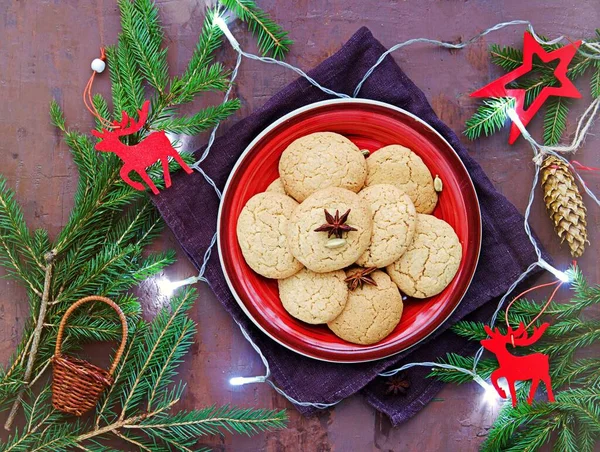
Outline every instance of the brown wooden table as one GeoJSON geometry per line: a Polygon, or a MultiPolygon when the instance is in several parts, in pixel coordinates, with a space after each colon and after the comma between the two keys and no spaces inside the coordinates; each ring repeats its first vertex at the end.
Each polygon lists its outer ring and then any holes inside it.
{"type": "MultiPolygon", "coordinates": [[[[118,9],[114,0],[42,0],[32,1],[4,0],[0,6],[0,170],[16,193],[31,228],[45,227],[53,237],[63,227],[71,210],[77,177],[75,166],[57,131],[51,126],[47,112],[50,99],[55,97],[65,109],[69,126],[88,131],[93,121],[82,104],[81,93],[90,73],[89,65],[101,44],[114,44],[119,27],[118,9]]],[[[192,314],[200,330],[179,376],[189,384],[180,408],[188,409],[227,403],[247,407],[288,408],[289,429],[248,439],[237,436],[206,438],[203,443],[217,450],[254,451],[258,450],[345,451],[390,450],[400,451],[477,450],[499,409],[483,402],[479,385],[447,386],[435,401],[409,422],[393,429],[387,418],[371,409],[360,397],[353,397],[311,418],[302,418],[292,406],[265,384],[233,388],[227,383],[231,375],[255,375],[263,372],[259,359],[207,287],[199,284],[200,297],[192,314]]],[[[532,19],[538,32],[554,37],[560,33],[575,38],[591,36],[600,22],[600,9],[596,0],[544,2],[537,0],[486,1],[308,0],[289,1],[263,0],[258,1],[296,40],[287,61],[307,70],[335,52],[360,26],[367,25],[386,47],[415,36],[450,40],[466,38],[498,22],[513,19],[532,19]]],[[[521,44],[523,29],[516,27],[497,32],[468,49],[452,53],[420,44],[396,53],[393,57],[426,94],[438,115],[459,133],[476,105],[467,94],[502,73],[490,64],[487,45],[492,42],[515,45],[521,44]]],[[[533,171],[530,150],[521,139],[516,146],[507,146],[507,133],[467,144],[471,153],[483,166],[498,189],[523,212],[527,199],[533,171]]],[[[183,71],[194,47],[202,24],[204,2],[159,0],[173,75],[183,71]]],[[[286,69],[245,60],[235,90],[243,105],[236,118],[242,118],[296,77],[286,69]]],[[[0,281],[0,363],[6,363],[17,344],[29,310],[24,290],[11,280],[0,281]]],[[[566,248],[560,246],[539,198],[532,209],[532,225],[561,268],[571,261],[566,248]]],[[[600,258],[597,251],[599,210],[588,202],[591,246],[579,263],[592,282],[600,282],[600,258]]],[[[166,272],[172,281],[197,273],[168,231],[156,242],[156,249],[176,248],[180,260],[166,272]]],[[[598,123],[577,158],[587,165],[600,166],[598,123]]],[[[139,289],[148,318],[164,302],[152,280],[139,289]]],[[[579,84],[586,100],[577,101],[569,117],[569,131],[590,96],[587,84],[579,84]]],[[[237,24],[232,29],[244,49],[255,50],[253,37],[237,24]]],[[[218,59],[231,66],[236,55],[226,45],[218,59]]],[[[220,93],[188,107],[190,111],[221,98],[220,93]]],[[[600,175],[586,175],[596,193],[600,192],[600,175]]],[[[109,93],[106,73],[95,86],[100,92],[109,93]]],[[[205,142],[206,136],[189,139],[189,147],[205,142]]],[[[530,129],[539,137],[540,117],[530,129]]],[[[232,119],[220,129],[224,131],[234,123],[232,119]]]]}

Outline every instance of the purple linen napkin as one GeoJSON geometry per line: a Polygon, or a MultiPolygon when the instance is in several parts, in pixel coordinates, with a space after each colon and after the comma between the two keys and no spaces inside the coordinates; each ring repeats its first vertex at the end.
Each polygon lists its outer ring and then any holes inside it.
{"type": "MultiPolygon", "coordinates": [[[[375,362],[350,365],[319,362],[294,353],[274,342],[256,328],[243,313],[228,289],[216,252],[212,254],[205,275],[212,290],[228,312],[242,325],[261,349],[271,365],[272,377],[281,388],[297,400],[326,403],[335,402],[364,389],[368,401],[379,410],[389,415],[394,424],[404,421],[420,410],[443,387],[439,381],[424,378],[430,369],[416,368],[408,371],[413,384],[405,397],[386,397],[381,377],[376,379],[378,372],[409,362],[433,361],[449,352],[471,352],[474,345],[458,337],[448,330],[451,325],[469,315],[479,319],[488,319],[499,297],[536,257],[523,228],[523,218],[512,204],[495,189],[479,165],[471,158],[454,133],[438,119],[423,94],[388,55],[363,86],[359,96],[396,105],[420,117],[444,136],[459,154],[472,178],[481,204],[483,239],[480,261],[471,286],[457,310],[428,340],[401,354],[375,362]]],[[[196,267],[201,266],[204,253],[216,229],[218,199],[200,174],[189,175],[175,174],[173,186],[153,199],[163,217],[196,267]]],[[[298,79],[276,94],[262,107],[230,129],[226,135],[215,141],[210,156],[202,165],[205,171],[222,189],[236,160],[253,138],[278,118],[300,107],[329,97],[303,79],[298,79]]],[[[357,83],[385,50],[367,28],[360,28],[340,50],[309,73],[319,83],[336,91],[351,95],[357,83]]],[[[309,407],[297,407],[305,415],[315,410],[309,407]]]]}

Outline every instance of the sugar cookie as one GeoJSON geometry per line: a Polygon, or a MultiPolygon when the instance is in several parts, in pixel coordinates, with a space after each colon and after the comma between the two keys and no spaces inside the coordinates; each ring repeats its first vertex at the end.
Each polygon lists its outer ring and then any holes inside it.
{"type": "Polygon", "coordinates": [[[417,219],[415,236],[410,246],[400,259],[386,268],[387,272],[402,292],[409,296],[417,298],[425,298],[433,296],[441,292],[453,279],[458,269],[462,256],[462,248],[457,235],[450,225],[442,220],[430,215],[418,214],[417,219]]]}
{"type": "Polygon", "coordinates": [[[320,132],[304,136],[291,143],[282,154],[279,164],[280,177],[287,193],[299,202],[303,201],[314,192],[329,187],[341,187],[352,191],[356,193],[363,187],[367,173],[367,165],[364,157],[356,145],[340,134],[329,132],[320,132]]]}
{"type": "Polygon", "coordinates": [[[396,186],[410,197],[418,213],[432,213],[437,203],[437,194],[434,188],[433,179],[429,170],[420,157],[409,149],[399,145],[390,145],[380,149],[372,154],[367,160],[368,172],[366,182],[366,186],[378,184],[390,184],[396,186]]]}
{"type": "Polygon", "coordinates": [[[273,192],[283,194],[287,194],[283,185],[281,178],[277,178],[269,185],[265,191],[266,192],[273,192]]]}
{"type": "Polygon", "coordinates": [[[319,324],[326,323],[336,318],[342,311],[347,302],[348,294],[348,287],[344,281],[346,276],[343,270],[326,273],[317,273],[304,269],[290,277],[278,280],[279,294],[282,304],[289,314],[298,319],[311,324],[319,324]]]}
{"type": "Polygon", "coordinates": [[[385,184],[379,184],[367,187],[360,191],[358,196],[369,204],[373,215],[373,231],[370,246],[360,257],[356,263],[363,267],[375,267],[382,268],[398,260],[406,250],[413,239],[416,226],[416,213],[414,205],[408,196],[393,185],[385,184]]]}
{"type": "Polygon", "coordinates": [[[286,278],[293,275],[302,269],[302,264],[294,258],[288,247],[286,234],[289,219],[297,204],[292,198],[278,193],[259,193],[250,199],[240,213],[237,224],[237,237],[244,257],[249,266],[258,273],[268,278],[286,278]]]}
{"type": "Polygon", "coordinates": [[[314,193],[295,209],[290,219],[288,234],[288,240],[292,254],[309,269],[318,273],[328,272],[338,270],[353,264],[363,253],[369,245],[372,231],[372,216],[368,204],[361,200],[358,195],[348,190],[341,188],[330,187],[314,193]],[[357,230],[341,233],[342,246],[331,247],[331,240],[337,240],[335,235],[325,232],[314,231],[326,222],[325,210],[333,216],[337,212],[340,216],[350,210],[346,224],[357,230]]]}
{"type": "MultiPolygon", "coordinates": [[[[402,298],[397,288],[388,275],[378,270],[369,275],[376,282],[376,286],[366,284],[349,292],[348,300],[344,309],[340,315],[328,324],[329,328],[340,338],[356,344],[367,345],[376,343],[388,336],[399,323],[403,310],[402,298]]],[[[358,269],[348,270],[347,275],[350,275],[358,269]]]]}

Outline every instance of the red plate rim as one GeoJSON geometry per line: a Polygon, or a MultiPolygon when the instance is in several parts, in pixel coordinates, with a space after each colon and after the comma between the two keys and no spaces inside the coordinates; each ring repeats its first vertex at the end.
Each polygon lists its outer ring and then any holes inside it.
{"type": "Polygon", "coordinates": [[[294,352],[310,358],[326,362],[347,363],[357,363],[374,361],[386,358],[414,347],[435,332],[452,314],[460,304],[472,281],[479,260],[481,247],[481,216],[480,207],[476,191],[471,178],[464,164],[454,149],[443,136],[427,123],[413,114],[396,106],[382,102],[368,99],[332,99],[310,104],[295,110],[278,119],[260,133],[246,148],[237,161],[230,173],[223,191],[219,208],[217,222],[217,246],[220,262],[228,287],[241,309],[260,330],[274,341],[294,352]],[[223,212],[230,189],[231,183],[246,157],[261,140],[274,129],[294,117],[312,110],[331,105],[338,104],[372,105],[392,110],[407,116],[421,124],[440,139],[455,156],[468,178],[468,183],[476,201],[475,205],[478,227],[474,229],[478,236],[475,244],[477,248],[468,279],[461,293],[454,294],[456,301],[445,317],[440,319],[433,329],[410,345],[396,349],[375,350],[368,352],[358,349],[355,356],[350,352],[338,353],[334,352],[326,353],[327,357],[297,349],[293,344],[276,336],[263,327],[259,321],[253,316],[238,293],[228,274],[223,249],[221,230],[223,226],[223,212]],[[377,353],[384,350],[383,354],[377,353]]]}

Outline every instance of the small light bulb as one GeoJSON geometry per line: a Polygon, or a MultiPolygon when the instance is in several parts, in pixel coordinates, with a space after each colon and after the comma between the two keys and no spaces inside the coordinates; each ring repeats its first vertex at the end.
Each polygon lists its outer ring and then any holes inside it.
{"type": "Polygon", "coordinates": [[[543,258],[538,261],[538,265],[551,273],[555,276],[561,281],[567,283],[565,282],[570,282],[570,278],[568,274],[559,270],[547,263],[543,258]]]}
{"type": "Polygon", "coordinates": [[[262,383],[267,379],[263,376],[258,376],[256,377],[232,377],[229,381],[229,383],[233,386],[241,386],[247,384],[258,383],[262,383]]]}
{"type": "Polygon", "coordinates": [[[157,278],[156,283],[159,291],[161,295],[168,297],[172,296],[174,292],[175,288],[174,289],[173,284],[168,278],[164,277],[162,277],[158,279],[157,278]]]}
{"type": "Polygon", "coordinates": [[[485,402],[489,403],[493,403],[497,401],[499,397],[494,387],[481,378],[478,374],[474,376],[474,381],[481,386],[484,390],[483,398],[485,402]]]}
{"type": "Polygon", "coordinates": [[[520,121],[520,118],[519,118],[515,108],[512,107],[507,109],[507,114],[511,120],[513,120],[515,123],[517,119],[518,120],[520,121]]]}
{"type": "Polygon", "coordinates": [[[485,388],[484,395],[483,395],[485,402],[490,403],[494,403],[498,401],[499,397],[499,396],[496,391],[491,385],[487,384],[485,388]]]}
{"type": "Polygon", "coordinates": [[[178,281],[171,281],[165,277],[157,278],[156,282],[159,292],[166,297],[170,297],[174,294],[175,290],[181,287],[197,283],[200,279],[199,280],[199,276],[194,276],[178,281]]]}
{"type": "Polygon", "coordinates": [[[236,51],[241,51],[240,45],[229,29],[224,19],[220,15],[216,15],[213,23],[221,30],[228,40],[232,46],[236,51]]]}

